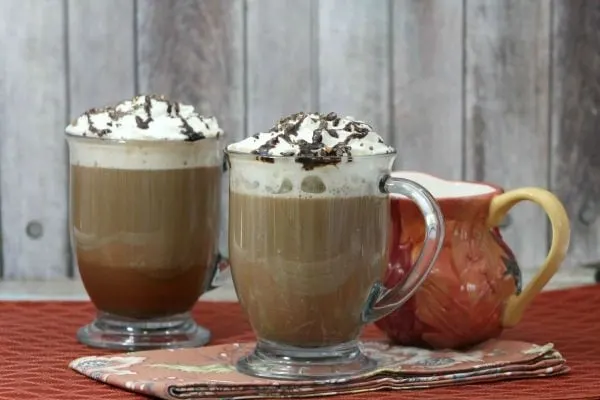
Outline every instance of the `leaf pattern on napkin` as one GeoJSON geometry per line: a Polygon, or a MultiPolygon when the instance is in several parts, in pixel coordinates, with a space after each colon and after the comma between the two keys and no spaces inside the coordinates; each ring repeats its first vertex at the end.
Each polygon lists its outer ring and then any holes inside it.
{"type": "Polygon", "coordinates": [[[149,367],[162,368],[180,371],[194,373],[229,373],[236,370],[232,365],[222,364],[200,365],[189,365],[167,364],[150,364],[149,367]]]}

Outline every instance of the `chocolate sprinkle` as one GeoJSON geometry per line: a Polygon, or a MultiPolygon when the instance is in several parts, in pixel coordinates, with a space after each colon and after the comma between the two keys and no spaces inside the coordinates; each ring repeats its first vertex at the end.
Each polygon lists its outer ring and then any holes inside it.
{"type": "Polygon", "coordinates": [[[322,129],[318,129],[313,132],[313,139],[312,137],[313,143],[321,143],[323,138],[322,135],[322,129]]]}
{"type": "Polygon", "coordinates": [[[259,161],[260,161],[272,164],[275,162],[273,157],[263,156],[258,156],[255,158],[259,161]]]}
{"type": "Polygon", "coordinates": [[[195,132],[191,126],[189,124],[184,118],[180,116],[181,123],[182,123],[181,127],[182,129],[180,132],[185,135],[189,137],[185,139],[185,141],[189,141],[191,142],[203,139],[204,135],[198,132],[195,132]]]}
{"type": "MultiPolygon", "coordinates": [[[[93,108],[83,114],[86,116],[88,123],[88,130],[99,137],[112,133],[110,129],[99,129],[94,124],[91,117],[93,115],[106,113],[112,121],[105,123],[112,128],[113,124],[118,128],[122,125],[118,121],[128,115],[134,115],[136,126],[140,129],[150,129],[150,124],[154,121],[152,113],[153,102],[161,102],[166,104],[166,110],[168,115],[172,117],[177,117],[181,120],[180,133],[186,136],[185,141],[196,141],[206,137],[200,132],[195,131],[185,118],[180,115],[180,103],[167,100],[164,96],[158,95],[146,95],[142,105],[139,101],[141,96],[134,97],[131,101],[132,110],[123,111],[116,109],[124,103],[121,103],[115,106],[111,106],[100,108],[93,108]],[[146,118],[134,114],[142,108],[146,118]]],[[[210,130],[209,124],[205,121],[203,117],[198,116],[206,129],[210,130]]]]}
{"type": "Polygon", "coordinates": [[[135,116],[135,119],[137,127],[141,129],[148,129],[149,127],[149,123],[152,122],[152,118],[150,117],[149,117],[145,120],[138,116],[135,116]]]}
{"type": "Polygon", "coordinates": [[[337,114],[335,112],[331,112],[325,116],[325,120],[327,121],[331,121],[336,120],[338,119],[337,114]]]}
{"type": "MultiPolygon", "coordinates": [[[[144,112],[145,110],[147,116],[147,120],[150,120],[151,118],[152,98],[151,96],[146,96],[144,100],[144,112]]],[[[168,105],[169,104],[171,104],[163,98],[159,99],[162,101],[166,101],[168,105]]]]}
{"type": "Polygon", "coordinates": [[[91,118],[91,113],[92,109],[90,111],[85,113],[86,117],[87,118],[90,132],[95,133],[98,137],[102,137],[112,132],[110,129],[101,129],[101,130],[94,126],[94,125],[91,118]]]}
{"type": "MultiPolygon", "coordinates": [[[[258,160],[273,163],[276,156],[296,156],[295,161],[302,164],[303,169],[308,170],[327,165],[337,165],[344,157],[350,163],[353,158],[350,145],[350,141],[364,139],[372,130],[371,126],[365,123],[357,121],[347,122],[343,128],[339,126],[342,119],[333,112],[325,114],[299,112],[280,119],[269,131],[273,136],[251,153],[256,155],[258,160]],[[300,127],[307,117],[317,126],[312,132],[310,141],[297,138],[300,127]],[[325,133],[332,138],[339,139],[341,129],[348,133],[343,140],[330,147],[324,143],[330,143],[329,139],[324,142],[325,133]],[[282,140],[298,150],[285,150],[276,155],[271,154],[282,140]]],[[[255,134],[254,139],[260,139],[260,134],[255,134]]]]}

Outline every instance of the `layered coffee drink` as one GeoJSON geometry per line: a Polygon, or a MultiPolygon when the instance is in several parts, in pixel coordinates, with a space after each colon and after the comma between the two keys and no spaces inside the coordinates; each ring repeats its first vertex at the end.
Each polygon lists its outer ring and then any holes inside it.
{"type": "Polygon", "coordinates": [[[239,358],[235,365],[239,372],[261,378],[329,381],[345,377],[363,375],[376,367],[377,363],[362,352],[359,343],[360,330],[365,324],[378,320],[403,304],[422,283],[433,266],[443,242],[443,217],[431,194],[416,182],[389,176],[396,152],[367,123],[335,114],[298,113],[282,119],[270,130],[229,145],[226,153],[230,168],[229,237],[229,254],[234,285],[242,306],[257,337],[253,351],[239,358]],[[388,261],[388,250],[396,244],[390,234],[392,223],[389,194],[407,197],[413,201],[423,216],[425,234],[417,261],[403,281],[388,289],[382,284],[388,261]]]}
{"type": "Polygon", "coordinates": [[[230,176],[229,253],[236,292],[259,341],[301,348],[318,348],[349,343],[357,338],[363,324],[362,314],[371,289],[382,277],[386,268],[389,227],[389,198],[379,189],[379,179],[389,171],[394,152],[368,124],[335,114],[297,113],[281,120],[268,132],[258,134],[228,146],[228,155],[231,165],[230,176]],[[368,162],[360,158],[369,154],[368,162]]]}
{"type": "Polygon", "coordinates": [[[213,272],[219,234],[219,207],[222,164],[222,149],[219,139],[223,133],[214,117],[203,117],[197,114],[193,107],[168,100],[161,96],[140,96],[111,107],[89,110],[67,127],[70,153],[70,218],[73,249],[84,286],[95,306],[106,316],[147,323],[187,313],[207,287],[213,272]]]}

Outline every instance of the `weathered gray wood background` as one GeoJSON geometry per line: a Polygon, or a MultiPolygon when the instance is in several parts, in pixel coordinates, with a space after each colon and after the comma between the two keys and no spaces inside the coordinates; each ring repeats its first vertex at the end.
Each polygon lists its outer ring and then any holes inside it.
{"type": "MultiPolygon", "coordinates": [[[[368,120],[399,150],[397,168],[422,170],[447,178],[487,180],[511,188],[528,185],[550,188],[564,201],[572,219],[573,236],[566,267],[600,259],[600,1],[592,0],[53,0],[2,0],[0,4],[0,185],[3,279],[51,279],[73,275],[67,232],[67,153],[62,131],[68,120],[90,107],[121,100],[136,93],[159,92],[196,105],[203,112],[217,115],[232,141],[270,126],[279,116],[301,110],[335,111],[368,120]]],[[[547,251],[548,231],[546,216],[532,205],[522,204],[515,209],[503,230],[524,268],[535,268],[547,251]]]]}

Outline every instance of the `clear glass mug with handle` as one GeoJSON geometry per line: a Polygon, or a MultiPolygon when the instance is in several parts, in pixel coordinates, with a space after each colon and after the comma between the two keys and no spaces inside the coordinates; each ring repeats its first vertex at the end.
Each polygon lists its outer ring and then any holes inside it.
{"type": "Polygon", "coordinates": [[[78,330],[77,337],[80,342],[93,347],[127,350],[201,346],[209,342],[210,331],[196,323],[190,312],[200,296],[215,286],[210,286],[217,265],[226,272],[226,259],[219,256],[216,244],[220,229],[219,217],[224,144],[222,132],[215,118],[199,116],[192,107],[159,96],[145,95],[109,107],[89,110],[66,128],[70,165],[70,234],[73,253],[84,287],[97,311],[96,318],[78,330]]]}
{"type": "Polygon", "coordinates": [[[253,351],[236,362],[238,370],[248,375],[280,379],[308,379],[325,380],[356,375],[373,369],[376,362],[361,352],[359,336],[364,325],[383,317],[404,303],[425,279],[440,251],[443,240],[444,224],[440,209],[430,193],[421,186],[409,180],[390,177],[390,170],[396,155],[392,148],[385,154],[342,157],[338,155],[300,158],[296,155],[264,156],[236,150],[235,144],[225,151],[229,169],[229,262],[236,292],[258,341],[253,351]],[[423,213],[426,234],[421,255],[404,282],[389,290],[380,284],[386,270],[391,226],[389,193],[409,197],[423,213]]]}

